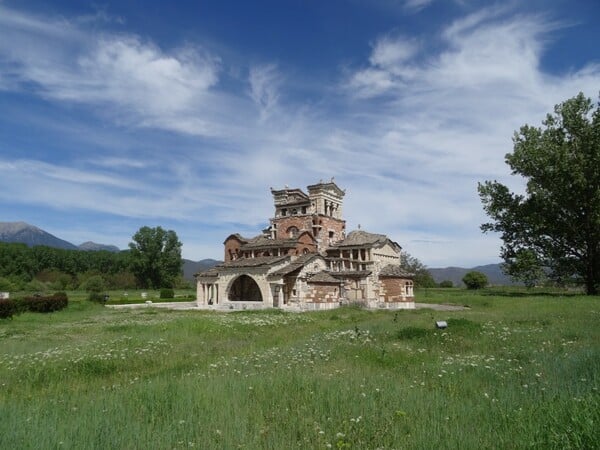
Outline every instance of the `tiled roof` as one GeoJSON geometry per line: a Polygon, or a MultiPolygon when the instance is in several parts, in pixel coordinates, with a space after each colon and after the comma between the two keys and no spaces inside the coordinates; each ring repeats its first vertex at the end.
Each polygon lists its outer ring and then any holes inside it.
{"type": "Polygon", "coordinates": [[[331,275],[338,278],[345,278],[349,277],[356,278],[363,278],[368,276],[373,272],[366,270],[347,270],[343,271],[335,272],[330,272],[331,275]]]}
{"type": "Polygon", "coordinates": [[[271,239],[261,235],[248,240],[248,241],[241,246],[242,250],[250,249],[263,248],[291,248],[297,245],[298,240],[294,238],[286,239],[271,239]]]}
{"type": "Polygon", "coordinates": [[[197,277],[217,277],[219,274],[219,268],[220,267],[216,266],[205,271],[196,273],[194,276],[197,277]]]}
{"type": "Polygon", "coordinates": [[[300,269],[306,265],[309,261],[318,256],[320,256],[315,253],[302,255],[298,257],[288,265],[270,274],[270,275],[275,276],[284,276],[300,269]]]}
{"type": "Polygon", "coordinates": [[[379,276],[388,277],[412,278],[415,275],[406,271],[398,265],[388,264],[380,271],[379,276]]]}
{"type": "Polygon", "coordinates": [[[349,233],[344,240],[334,245],[334,247],[347,247],[370,246],[377,246],[379,247],[385,245],[385,243],[389,241],[389,239],[386,235],[369,233],[365,231],[361,230],[356,230],[349,233]]]}
{"type": "Polygon", "coordinates": [[[335,278],[327,272],[323,271],[322,271],[315,274],[308,279],[309,284],[310,283],[334,283],[339,284],[340,282],[341,281],[335,278]]]}
{"type": "Polygon", "coordinates": [[[230,235],[226,238],[224,243],[231,238],[235,238],[241,242],[244,243],[246,243],[252,239],[253,238],[246,238],[242,236],[238,233],[235,233],[230,235]]]}
{"type": "Polygon", "coordinates": [[[286,256],[267,256],[251,258],[241,258],[234,260],[226,262],[216,267],[217,269],[222,268],[250,267],[269,266],[280,262],[290,257],[286,256]]]}
{"type": "Polygon", "coordinates": [[[231,268],[257,267],[261,267],[274,265],[283,261],[290,256],[285,255],[283,256],[270,256],[250,258],[241,258],[234,260],[225,262],[203,272],[195,274],[196,277],[217,277],[224,271],[231,268]]]}

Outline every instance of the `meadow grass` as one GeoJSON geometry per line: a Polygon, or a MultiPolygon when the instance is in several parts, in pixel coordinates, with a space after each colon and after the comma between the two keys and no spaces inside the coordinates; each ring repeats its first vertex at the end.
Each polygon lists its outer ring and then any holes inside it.
{"type": "Polygon", "coordinates": [[[220,449],[356,448],[363,449],[599,448],[600,444],[600,330],[600,298],[557,292],[529,292],[521,290],[488,290],[476,293],[458,289],[433,289],[417,292],[418,302],[469,305],[469,310],[448,312],[425,309],[414,311],[369,311],[353,308],[300,314],[275,311],[217,313],[202,311],[168,311],[160,309],[113,310],[75,298],[66,310],[50,314],[27,313],[0,323],[0,448],[33,449],[90,449],[94,448],[159,449],[185,448],[220,449]],[[434,321],[447,320],[448,329],[436,330],[434,321]]]}

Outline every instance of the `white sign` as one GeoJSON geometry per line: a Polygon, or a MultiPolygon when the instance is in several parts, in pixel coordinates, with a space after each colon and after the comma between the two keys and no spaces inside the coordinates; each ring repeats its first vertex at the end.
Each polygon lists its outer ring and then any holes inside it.
{"type": "Polygon", "coordinates": [[[0,299],[9,299],[9,292],[0,292],[0,299]]]}

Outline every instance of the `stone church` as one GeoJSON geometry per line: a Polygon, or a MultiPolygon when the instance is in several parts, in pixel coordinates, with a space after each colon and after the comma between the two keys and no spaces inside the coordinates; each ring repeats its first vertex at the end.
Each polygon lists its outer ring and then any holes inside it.
{"type": "Polygon", "coordinates": [[[400,268],[401,246],[384,235],[369,233],[360,229],[347,233],[342,211],[344,192],[333,180],[307,186],[307,193],[297,188],[272,189],[275,212],[269,226],[260,235],[250,238],[235,234],[228,236],[224,243],[224,262],[207,271],[196,274],[198,307],[208,309],[243,309],[276,308],[299,311],[335,308],[345,304],[359,304],[369,308],[400,309],[414,308],[413,276],[400,268]]]}

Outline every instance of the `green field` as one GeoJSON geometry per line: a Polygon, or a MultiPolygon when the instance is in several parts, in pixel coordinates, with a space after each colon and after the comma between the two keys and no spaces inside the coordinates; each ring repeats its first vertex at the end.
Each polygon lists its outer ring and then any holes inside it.
{"type": "Polygon", "coordinates": [[[68,309],[50,314],[26,313],[0,323],[0,449],[171,449],[178,448],[253,449],[367,449],[600,448],[600,298],[556,293],[487,290],[479,293],[456,289],[418,291],[418,301],[470,305],[466,311],[446,312],[427,309],[397,312],[369,311],[352,308],[302,314],[274,311],[222,313],[154,309],[112,310],[72,295],[68,309]],[[435,330],[434,321],[447,320],[448,329],[435,330]]]}

